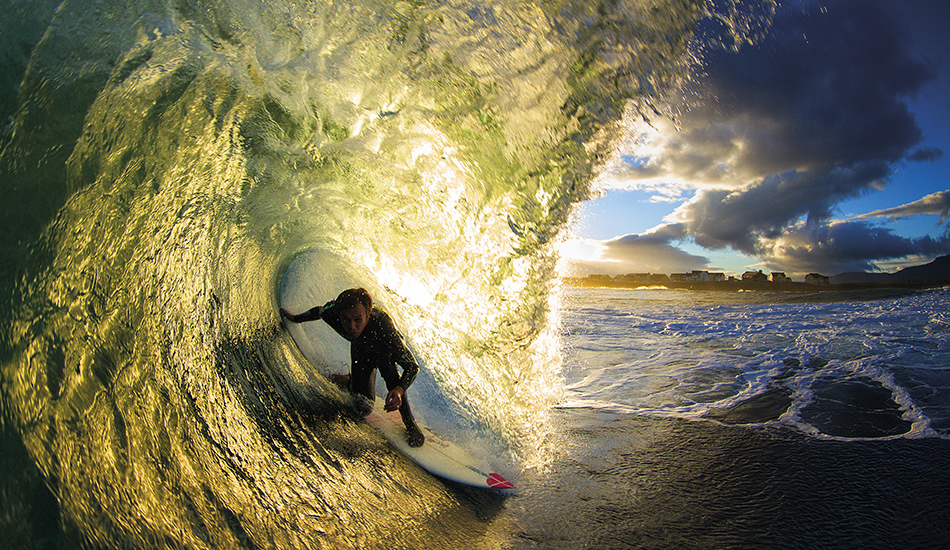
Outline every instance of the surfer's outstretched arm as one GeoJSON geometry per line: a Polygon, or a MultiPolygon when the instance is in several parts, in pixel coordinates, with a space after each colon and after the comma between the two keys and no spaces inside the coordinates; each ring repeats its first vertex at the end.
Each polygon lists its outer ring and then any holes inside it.
{"type": "Polygon", "coordinates": [[[326,304],[325,306],[317,306],[303,313],[295,315],[283,308],[280,309],[280,313],[282,317],[286,318],[292,322],[298,323],[315,320],[322,319],[322,313],[327,308],[326,304]]]}

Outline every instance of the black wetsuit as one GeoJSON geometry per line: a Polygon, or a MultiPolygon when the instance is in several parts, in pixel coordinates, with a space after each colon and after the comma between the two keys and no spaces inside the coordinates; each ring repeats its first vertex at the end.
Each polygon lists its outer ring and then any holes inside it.
{"type": "MultiPolygon", "coordinates": [[[[365,396],[372,402],[375,397],[375,374],[378,369],[389,391],[400,385],[406,391],[419,372],[419,367],[388,314],[380,308],[373,307],[367,324],[359,337],[351,340],[343,328],[335,302],[331,301],[325,305],[316,307],[295,317],[297,322],[322,319],[339,334],[351,342],[351,372],[349,386],[351,392],[365,396]],[[403,370],[402,376],[398,375],[396,364],[400,365],[403,370]]],[[[412,414],[404,392],[400,412],[404,420],[412,420],[412,414]]]]}

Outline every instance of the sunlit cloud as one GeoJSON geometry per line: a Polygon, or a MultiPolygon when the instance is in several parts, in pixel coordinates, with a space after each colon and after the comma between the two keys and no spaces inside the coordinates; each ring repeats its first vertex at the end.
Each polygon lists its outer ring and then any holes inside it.
{"type": "Polygon", "coordinates": [[[892,208],[878,210],[865,214],[856,217],[860,219],[864,219],[873,217],[886,218],[893,220],[906,217],[921,215],[940,215],[938,224],[942,224],[946,222],[950,213],[950,190],[931,194],[913,202],[892,208]]]}
{"type": "Polygon", "coordinates": [[[559,244],[558,249],[560,256],[568,258],[578,261],[599,261],[603,258],[606,247],[602,242],[595,240],[572,237],[559,244]]]}
{"type": "Polygon", "coordinates": [[[768,37],[755,46],[733,50],[710,50],[704,53],[704,72],[686,91],[682,104],[674,105],[675,118],[628,122],[629,138],[597,184],[603,189],[640,190],[651,194],[651,201],[679,204],[660,228],[603,242],[598,261],[638,267],[637,271],[703,267],[707,259],[679,251],[681,243],[691,242],[710,251],[728,249],[753,257],[777,270],[833,272],[839,269],[875,269],[875,261],[950,253],[947,234],[910,239],[862,220],[873,217],[896,218],[921,214],[938,214],[942,225],[948,217],[948,192],[937,193],[905,205],[866,214],[851,222],[834,219],[838,204],[886,188],[900,163],[938,161],[944,154],[939,148],[921,146],[924,136],[906,102],[936,77],[933,67],[910,51],[908,33],[894,21],[891,4],[861,0],[844,0],[829,4],[796,4],[778,14],[768,37]]]}
{"type": "Polygon", "coordinates": [[[677,236],[674,226],[663,226],[658,231],[639,235],[628,235],[604,241],[573,239],[565,242],[560,249],[561,256],[567,260],[567,264],[562,270],[568,275],[583,275],[593,273],[601,273],[613,275],[632,273],[661,273],[666,274],[704,268],[709,263],[707,258],[685,252],[677,246],[677,236]]]}

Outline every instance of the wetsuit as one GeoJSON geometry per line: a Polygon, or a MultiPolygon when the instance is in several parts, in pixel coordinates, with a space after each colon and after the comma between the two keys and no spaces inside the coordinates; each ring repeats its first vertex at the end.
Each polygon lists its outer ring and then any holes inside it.
{"type": "Polygon", "coordinates": [[[339,334],[351,342],[351,372],[349,386],[349,391],[365,396],[372,402],[375,397],[375,374],[378,369],[389,391],[400,385],[404,392],[399,412],[404,420],[414,420],[405,393],[419,372],[419,368],[413,356],[404,343],[401,335],[395,327],[389,315],[382,309],[373,306],[367,325],[356,339],[350,340],[343,328],[335,302],[331,301],[325,305],[316,307],[295,317],[297,322],[322,319],[339,334]],[[400,365],[403,370],[402,376],[398,375],[396,364],[400,365]]]}

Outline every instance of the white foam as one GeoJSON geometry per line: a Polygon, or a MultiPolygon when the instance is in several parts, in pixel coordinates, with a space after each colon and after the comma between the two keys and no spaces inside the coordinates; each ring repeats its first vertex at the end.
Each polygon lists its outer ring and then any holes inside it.
{"type": "Polygon", "coordinates": [[[943,375],[950,360],[945,311],[950,310],[950,291],[938,290],[872,300],[813,301],[778,293],[736,294],[709,292],[678,293],[659,291],[596,290],[574,289],[568,297],[563,318],[566,348],[564,369],[566,396],[563,407],[588,407],[619,413],[697,419],[710,412],[726,410],[775,388],[789,392],[791,405],[778,419],[764,423],[785,425],[816,437],[836,439],[874,439],[950,437],[933,426],[947,424],[950,396],[950,376],[943,375]],[[808,421],[811,407],[830,404],[873,422],[876,415],[888,423],[881,432],[903,432],[876,437],[852,437],[826,432],[808,421]],[[838,383],[856,390],[856,396],[826,396],[822,393],[838,383]],[[908,431],[900,430],[900,420],[908,425],[908,431]],[[881,388],[890,393],[890,400],[880,393],[881,388]]]}

